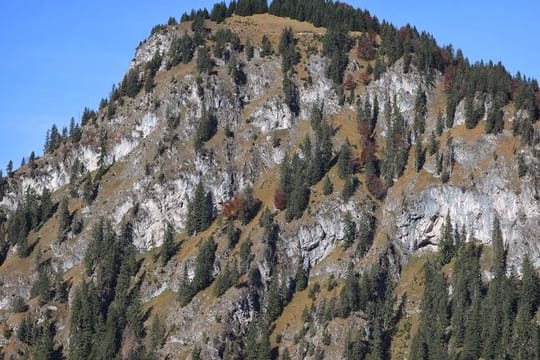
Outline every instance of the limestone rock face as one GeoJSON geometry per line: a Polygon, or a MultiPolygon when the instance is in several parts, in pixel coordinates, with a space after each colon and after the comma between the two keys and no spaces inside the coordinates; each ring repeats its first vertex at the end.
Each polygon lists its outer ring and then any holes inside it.
{"type": "MultiPolygon", "coordinates": [[[[354,113],[356,103],[378,99],[381,114],[374,134],[382,151],[387,130],[383,105],[394,101],[409,128],[413,123],[417,89],[426,91],[428,112],[426,137],[435,127],[439,104],[444,102],[441,73],[435,73],[431,83],[413,67],[405,74],[400,63],[394,65],[358,93],[352,104],[340,105],[339,91],[326,74],[329,60],[315,52],[302,58],[302,75],[293,75],[300,110],[296,117],[285,103],[282,85],[281,58],[277,55],[249,60],[242,53],[237,56],[247,76],[246,85],[238,85],[230,78],[225,61],[217,61],[213,74],[197,74],[193,64],[182,64],[167,70],[167,54],[173,40],[187,33],[178,26],[156,31],[138,47],[129,69],[142,68],[158,52],[164,56],[153,91],[142,90],[135,98],[124,98],[114,113],[102,108],[91,122],[84,126],[79,143],[66,142],[61,148],[36,160],[36,168],[23,167],[7,180],[6,192],[0,199],[0,215],[9,219],[27,193],[40,194],[47,187],[56,202],[69,193],[71,215],[82,218],[83,230],[62,243],[57,242],[57,215],[28,237],[56,271],[63,271],[74,286],[84,278],[84,258],[94,224],[102,217],[110,219],[117,232],[127,219],[133,224],[133,243],[141,254],[141,267],[136,277],[141,302],[152,306],[167,298],[167,339],[159,355],[175,354],[202,343],[202,358],[219,358],[224,334],[243,337],[259,308],[266,306],[264,296],[271,278],[259,215],[248,224],[242,224],[241,242],[252,241],[250,264],[236,285],[217,298],[210,286],[182,308],[176,298],[185,269],[190,280],[194,277],[197,249],[203,240],[213,235],[218,245],[213,272],[214,278],[240,251],[239,246],[227,244],[226,218],[221,216],[224,203],[251,186],[263,205],[275,214],[279,230],[276,248],[280,287],[292,283],[298,259],[304,259],[303,267],[310,272],[310,281],[326,281],[330,275],[341,280],[352,262],[356,265],[385,256],[399,278],[399,267],[420,251],[437,251],[447,213],[455,229],[468,232],[467,240],[491,244],[493,220],[499,219],[511,269],[518,271],[523,256],[528,255],[536,267],[540,267],[540,171],[539,148],[522,148],[508,127],[498,136],[464,130],[465,114],[463,101],[457,108],[455,124],[440,140],[441,153],[451,135],[453,163],[449,181],[444,184],[436,170],[436,156],[428,156],[422,170],[415,174],[413,147],[405,174],[389,189],[385,199],[374,199],[367,189],[361,162],[355,160],[360,187],[346,202],[340,194],[344,185],[334,166],[342,143],[350,138],[356,158],[362,154],[354,113]],[[321,106],[326,119],[334,127],[332,168],[327,175],[336,189],[329,195],[323,195],[321,183],[312,186],[309,206],[301,218],[288,222],[274,204],[274,194],[280,182],[280,165],[287,154],[297,152],[305,136],[316,137],[309,120],[314,106],[321,106]],[[190,237],[185,234],[188,205],[200,181],[211,196],[216,221],[207,232],[190,237]],[[351,250],[341,250],[348,217],[360,228],[364,226],[366,213],[377,217],[374,249],[369,260],[361,259],[351,250]],[[159,251],[168,224],[177,232],[178,253],[164,266],[159,265],[159,251]],[[199,150],[193,144],[204,112],[215,117],[218,131],[199,150]],[[92,202],[81,199],[86,176],[96,179],[96,196],[92,202]],[[523,156],[530,172],[518,177],[517,156],[523,156]],[[255,291],[247,272],[260,277],[261,289],[255,291]]],[[[12,245],[0,270],[0,323],[11,318],[10,304],[16,295],[28,299],[38,271],[33,259],[18,260],[16,247],[12,245]]],[[[370,337],[361,313],[344,320],[334,320],[327,325],[339,347],[332,348],[326,356],[340,358],[347,334],[342,330],[352,326],[364,329],[363,337],[370,337]]],[[[358,59],[350,62],[346,72],[354,75],[364,68],[358,59]]],[[[68,319],[62,319],[61,343],[68,345],[68,319]]],[[[283,339],[292,342],[297,334],[283,329],[283,339]]],[[[505,108],[505,120],[512,121],[520,116],[505,108]]],[[[313,341],[320,344],[322,328],[314,330],[313,341]]]]}

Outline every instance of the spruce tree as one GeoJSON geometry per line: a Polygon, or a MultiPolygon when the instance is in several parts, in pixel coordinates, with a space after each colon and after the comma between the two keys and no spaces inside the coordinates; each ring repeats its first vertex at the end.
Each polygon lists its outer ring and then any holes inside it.
{"type": "Polygon", "coordinates": [[[450,262],[455,253],[454,237],[454,233],[449,212],[447,212],[443,229],[442,237],[440,241],[440,252],[441,264],[445,265],[450,262]]]}
{"type": "Polygon", "coordinates": [[[192,282],[191,286],[195,294],[196,293],[205,289],[212,283],[213,279],[213,273],[215,256],[215,252],[217,248],[217,245],[211,236],[209,239],[205,241],[199,249],[195,264],[195,273],[192,282]]]}
{"type": "Polygon", "coordinates": [[[411,354],[411,359],[448,359],[448,354],[445,337],[445,333],[448,322],[447,300],[448,296],[447,292],[446,281],[439,265],[433,262],[430,262],[425,265],[425,287],[424,294],[421,306],[421,314],[419,330],[412,343],[411,354]]]}
{"type": "Polygon", "coordinates": [[[308,282],[308,276],[306,271],[304,268],[304,261],[303,257],[300,257],[297,264],[295,279],[295,291],[298,292],[302,291],[307,288],[308,282]]]}
{"type": "Polygon", "coordinates": [[[260,52],[260,56],[263,57],[271,56],[273,54],[273,50],[272,45],[267,35],[265,33],[262,38],[262,40],[260,52]]]}
{"type": "Polygon", "coordinates": [[[348,139],[342,144],[338,159],[338,174],[341,179],[345,179],[354,173],[354,167],[352,151],[351,146],[348,139]]]}
{"type": "Polygon", "coordinates": [[[187,233],[191,235],[206,230],[211,224],[213,212],[210,193],[206,193],[203,182],[202,181],[197,184],[192,200],[188,204],[186,229],[187,233]]]}
{"type": "Polygon", "coordinates": [[[60,243],[66,240],[68,232],[70,231],[71,217],[68,206],[68,201],[67,197],[63,197],[60,203],[58,213],[58,224],[57,241],[60,243]]]}
{"type": "Polygon", "coordinates": [[[206,46],[202,46],[197,49],[197,70],[199,74],[206,73],[210,73],[212,69],[212,65],[210,57],[208,48],[206,46]]]}
{"type": "Polygon", "coordinates": [[[425,151],[422,144],[422,140],[420,136],[419,138],[418,136],[415,149],[415,170],[418,174],[423,167],[425,160],[425,151]]]}
{"type": "Polygon", "coordinates": [[[165,230],[163,243],[160,252],[161,262],[164,267],[168,262],[174,255],[176,252],[176,246],[174,242],[174,236],[175,234],[174,229],[170,223],[168,223],[165,230]]]}
{"type": "Polygon", "coordinates": [[[344,287],[342,288],[340,296],[340,316],[347,317],[351,312],[356,311],[360,308],[360,290],[357,275],[353,267],[350,263],[346,274],[344,287]]]}
{"type": "Polygon", "coordinates": [[[344,229],[345,235],[343,241],[343,247],[345,250],[351,246],[354,242],[357,236],[357,228],[356,224],[352,219],[351,213],[347,213],[344,219],[344,229]]]}
{"type": "Polygon", "coordinates": [[[415,105],[414,129],[415,136],[421,136],[425,131],[425,119],[427,112],[427,97],[425,92],[419,87],[417,90],[415,105]]]}

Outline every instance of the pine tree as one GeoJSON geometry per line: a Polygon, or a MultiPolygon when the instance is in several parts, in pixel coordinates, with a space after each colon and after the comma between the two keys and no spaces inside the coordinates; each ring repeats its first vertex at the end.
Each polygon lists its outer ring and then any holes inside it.
{"type": "Polygon", "coordinates": [[[212,237],[205,241],[199,249],[195,264],[195,273],[192,282],[191,286],[195,294],[196,293],[208,287],[212,283],[213,279],[213,271],[214,267],[215,253],[217,246],[212,237]]]}
{"type": "Polygon", "coordinates": [[[195,134],[194,142],[194,146],[196,151],[200,151],[204,143],[211,139],[216,133],[218,124],[216,116],[212,112],[205,110],[207,109],[203,106],[201,119],[198,122],[195,134]]]}
{"type": "Polygon", "coordinates": [[[210,16],[210,20],[214,21],[219,24],[223,22],[227,16],[227,6],[225,2],[215,3],[214,5],[211,12],[210,16]]]}
{"type": "Polygon", "coordinates": [[[165,230],[163,243],[160,252],[161,262],[164,267],[168,262],[174,255],[176,252],[176,246],[174,242],[174,236],[175,234],[174,229],[170,223],[168,223],[165,230]]]}
{"type": "Polygon", "coordinates": [[[455,244],[454,233],[449,212],[447,212],[442,237],[440,241],[440,250],[441,264],[445,265],[450,262],[455,253],[455,244]]]}
{"type": "Polygon", "coordinates": [[[188,276],[187,265],[184,265],[183,274],[180,282],[178,288],[178,293],[179,301],[181,306],[186,306],[190,302],[193,297],[195,293],[191,283],[188,276]]]}
{"type": "Polygon", "coordinates": [[[206,230],[211,224],[213,212],[210,193],[206,193],[203,182],[199,182],[196,188],[192,199],[188,204],[187,218],[186,229],[187,233],[191,235],[206,230]]]}
{"type": "Polygon", "coordinates": [[[269,39],[265,33],[262,38],[261,48],[260,52],[260,56],[263,57],[271,56],[273,54],[273,50],[272,45],[269,39]]]}
{"type": "Polygon", "coordinates": [[[10,159],[6,167],[6,172],[8,177],[12,177],[13,175],[13,161],[11,160],[10,159]]]}
{"type": "Polygon", "coordinates": [[[357,236],[357,228],[356,224],[352,219],[351,213],[347,213],[344,219],[344,229],[345,235],[343,241],[343,248],[346,249],[350,247],[354,242],[357,236]]]}
{"type": "Polygon", "coordinates": [[[295,291],[298,292],[302,291],[307,288],[308,282],[308,276],[306,271],[304,268],[304,261],[303,257],[300,257],[297,264],[295,279],[295,291]]]}
{"type": "Polygon", "coordinates": [[[250,39],[248,38],[246,41],[245,50],[247,61],[251,61],[254,56],[254,48],[252,44],[250,39]]]}
{"type": "Polygon", "coordinates": [[[40,201],[39,210],[39,219],[42,224],[46,222],[52,215],[53,206],[51,197],[51,193],[47,187],[45,187],[42,192],[40,201]]]}
{"type": "Polygon", "coordinates": [[[421,136],[425,131],[425,119],[427,112],[427,97],[425,92],[419,87],[417,90],[415,105],[414,129],[415,136],[421,136]]]}
{"type": "Polygon", "coordinates": [[[499,108],[497,104],[494,104],[490,110],[487,117],[485,131],[489,134],[494,134],[496,135],[500,133],[504,130],[504,124],[503,113],[501,109],[499,108]]]}
{"type": "Polygon", "coordinates": [[[352,151],[350,143],[349,143],[348,139],[342,144],[338,159],[338,174],[341,179],[345,179],[354,173],[354,165],[352,157],[352,151]]]}
{"type": "Polygon", "coordinates": [[[206,46],[202,46],[197,49],[197,70],[199,74],[206,73],[210,73],[212,69],[212,65],[208,49],[206,46]]]}
{"type": "Polygon", "coordinates": [[[411,352],[411,359],[447,359],[448,355],[445,338],[445,330],[448,324],[447,298],[448,298],[446,282],[439,265],[430,261],[425,266],[425,278],[426,285],[421,306],[421,316],[419,330],[413,341],[411,352]]]}
{"type": "Polygon", "coordinates": [[[279,283],[277,273],[275,271],[270,280],[270,283],[267,291],[265,295],[266,311],[266,320],[271,323],[278,318],[281,313],[283,306],[283,300],[280,293],[279,288],[279,283]]]}
{"type": "Polygon", "coordinates": [[[57,241],[60,243],[66,240],[68,232],[70,231],[71,219],[71,215],[69,211],[68,205],[68,201],[67,197],[63,197],[60,203],[58,213],[58,224],[57,241]]]}
{"type": "Polygon", "coordinates": [[[422,141],[421,137],[418,137],[417,140],[415,150],[415,170],[418,174],[423,167],[425,160],[425,151],[423,148],[422,141]]]}
{"type": "Polygon", "coordinates": [[[493,223],[492,237],[493,255],[493,271],[496,277],[502,277],[506,272],[506,253],[503,241],[500,225],[499,219],[495,216],[493,223]]]}
{"type": "Polygon", "coordinates": [[[347,273],[345,278],[345,282],[340,295],[340,316],[346,317],[353,311],[357,311],[360,307],[360,299],[359,295],[360,291],[357,275],[354,270],[354,269],[351,263],[348,268],[347,273]]]}

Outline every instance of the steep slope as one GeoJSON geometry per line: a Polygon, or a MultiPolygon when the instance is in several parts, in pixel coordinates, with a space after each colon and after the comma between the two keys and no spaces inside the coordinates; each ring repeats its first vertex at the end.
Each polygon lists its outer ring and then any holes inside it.
{"type": "MultiPolygon", "coordinates": [[[[54,323],[55,351],[78,359],[74,346],[83,338],[112,337],[116,343],[90,346],[92,355],[118,353],[125,359],[144,348],[154,357],[203,358],[240,357],[272,348],[283,356],[286,349],[292,358],[354,358],[355,351],[375,354],[373,339],[379,330],[390,336],[396,329],[383,328],[379,309],[395,314],[397,329],[419,310],[421,286],[410,279],[421,272],[418,265],[441,247],[447,215],[458,232],[467,231],[467,241],[491,245],[494,219],[498,219],[506,248],[508,267],[520,272],[523,255],[528,255],[535,267],[540,267],[540,231],[538,121],[530,120],[515,96],[501,107],[503,127],[499,133],[485,133],[495,99],[479,91],[473,95],[473,106],[484,110],[470,130],[468,97],[459,98],[451,122],[446,114],[452,92],[447,89],[449,68],[460,63],[458,57],[447,66],[421,68],[419,61],[406,67],[407,53],[392,62],[388,53],[377,58],[360,55],[367,36],[376,50],[384,48],[385,38],[354,31],[341,82],[337,84],[331,70],[335,59],[327,48],[327,30],[307,23],[266,14],[228,17],[223,23],[191,21],[159,27],[139,46],[124,81],[98,112],[89,114],[80,128],[80,137],[65,137],[57,147],[2,180],[1,219],[5,259],[0,267],[0,315],[5,329],[1,343],[4,353],[38,353],[46,331],[42,329],[39,336],[21,334],[24,316],[38,324],[54,323]],[[101,321],[88,331],[73,308],[85,308],[84,294],[93,299],[92,283],[99,285],[96,293],[101,321]],[[285,28],[290,26],[300,60],[283,73],[288,53],[279,54],[285,28]],[[191,57],[178,60],[177,43],[202,36],[200,47],[190,44],[191,57]],[[321,174],[312,180],[311,167],[330,146],[321,174]],[[174,229],[172,254],[163,260],[167,227],[174,229]],[[532,125],[530,140],[512,129],[525,120],[532,125]],[[220,44],[218,29],[229,29],[239,37],[240,47],[233,35],[220,44]],[[202,62],[204,44],[212,51],[211,70],[202,62]],[[159,337],[151,328],[157,315],[166,328],[159,337]],[[423,140],[426,158],[421,165],[415,155],[423,140]],[[45,211],[44,188],[52,193],[51,210],[45,211]],[[271,42],[275,54],[265,54],[263,35],[271,42]],[[349,289],[357,285],[360,272],[360,296],[349,289]],[[201,226],[200,211],[212,221],[201,226]],[[63,198],[67,203],[67,216],[60,211],[63,198]],[[366,134],[365,124],[373,119],[373,128],[366,134]],[[114,315],[123,328],[113,329],[114,315]],[[14,307],[21,298],[29,307],[14,307]],[[378,70],[380,57],[389,63],[378,70]],[[218,44],[227,55],[217,56],[218,44]],[[249,56],[248,42],[256,48],[249,56]],[[417,130],[420,117],[425,130],[417,130]]],[[[411,342],[398,332],[390,350],[397,359],[407,355],[411,342]]],[[[487,265],[483,267],[486,280],[494,276],[487,265]]]]}

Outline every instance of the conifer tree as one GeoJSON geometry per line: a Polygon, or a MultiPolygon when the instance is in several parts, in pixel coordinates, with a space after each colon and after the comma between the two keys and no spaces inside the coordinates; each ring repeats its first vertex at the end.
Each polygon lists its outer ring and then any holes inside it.
{"type": "Polygon", "coordinates": [[[215,253],[217,246],[212,237],[211,237],[203,243],[199,250],[196,260],[194,277],[191,284],[192,290],[196,293],[206,288],[212,283],[213,279],[213,271],[214,267],[215,253]]]}
{"type": "Polygon", "coordinates": [[[345,236],[343,240],[343,248],[346,249],[350,247],[354,242],[357,236],[357,228],[356,224],[352,219],[351,213],[347,213],[344,219],[344,228],[345,236]]]}
{"type": "Polygon", "coordinates": [[[168,262],[174,255],[176,252],[176,247],[174,241],[174,236],[175,234],[174,229],[170,223],[168,223],[164,234],[164,238],[160,254],[162,264],[165,266],[168,262]]]}
{"type": "Polygon", "coordinates": [[[419,330],[414,339],[411,350],[411,359],[448,359],[448,354],[445,337],[445,330],[448,324],[447,298],[448,298],[446,282],[439,265],[430,261],[425,266],[425,278],[426,285],[421,306],[421,316],[419,330]]]}
{"type": "Polygon", "coordinates": [[[197,49],[197,70],[199,74],[206,73],[210,73],[212,69],[212,65],[208,49],[206,46],[202,46],[197,49]]]}
{"type": "Polygon", "coordinates": [[[261,48],[260,52],[260,56],[263,57],[271,56],[273,54],[273,50],[272,45],[267,35],[265,33],[262,38],[261,48]]]}
{"type": "Polygon", "coordinates": [[[340,316],[347,317],[352,311],[356,311],[360,308],[359,285],[357,275],[354,270],[352,264],[350,264],[347,271],[345,279],[345,283],[340,295],[340,316]]]}
{"type": "Polygon", "coordinates": [[[57,241],[60,243],[66,240],[68,232],[70,231],[71,217],[68,206],[68,201],[67,197],[63,197],[60,203],[58,213],[58,224],[57,241]]]}
{"type": "Polygon", "coordinates": [[[204,143],[211,139],[216,133],[218,124],[215,115],[211,111],[207,111],[205,107],[203,106],[201,119],[199,121],[197,125],[196,130],[194,141],[194,146],[196,151],[200,151],[204,143]]]}
{"type": "Polygon", "coordinates": [[[352,155],[352,151],[350,143],[349,143],[348,139],[342,144],[338,159],[338,174],[341,179],[345,179],[354,173],[354,165],[352,155]]]}
{"type": "Polygon", "coordinates": [[[506,253],[503,241],[500,225],[499,219],[495,216],[493,223],[492,237],[493,255],[493,271],[496,277],[502,277],[506,272],[506,253]]]}
{"type": "Polygon", "coordinates": [[[441,240],[440,241],[440,248],[441,264],[445,265],[450,262],[455,253],[454,237],[454,233],[449,212],[447,212],[441,240]]]}
{"type": "Polygon", "coordinates": [[[418,174],[423,167],[425,160],[425,151],[423,148],[422,140],[421,137],[418,137],[416,142],[415,155],[415,170],[418,174]]]}
{"type": "Polygon", "coordinates": [[[306,271],[304,268],[304,261],[303,257],[300,257],[297,264],[295,279],[295,291],[298,292],[302,291],[307,288],[308,282],[308,276],[306,271]]]}
{"type": "Polygon", "coordinates": [[[422,135],[425,131],[425,119],[427,112],[427,100],[426,93],[419,87],[417,90],[415,105],[414,129],[415,135],[418,136],[422,135]]]}
{"type": "Polygon", "coordinates": [[[212,219],[213,212],[211,200],[211,194],[205,192],[204,185],[201,180],[198,184],[195,189],[192,200],[188,204],[187,218],[186,229],[187,233],[191,235],[205,230],[210,226],[212,219]]]}

